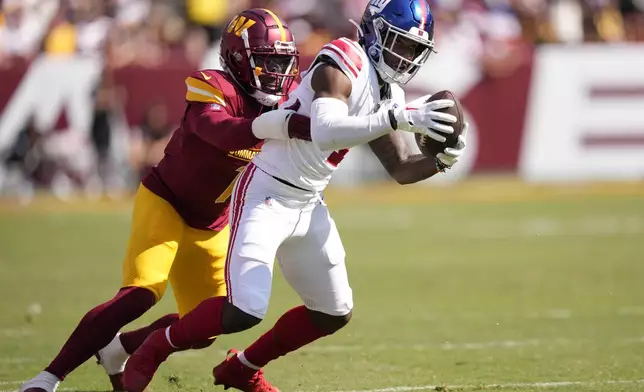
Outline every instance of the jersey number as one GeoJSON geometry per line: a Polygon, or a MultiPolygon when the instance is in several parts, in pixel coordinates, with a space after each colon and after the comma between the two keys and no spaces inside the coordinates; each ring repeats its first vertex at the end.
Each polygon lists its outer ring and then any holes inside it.
{"type": "Polygon", "coordinates": [[[332,165],[332,166],[337,167],[344,158],[349,151],[349,149],[343,149],[341,150],[335,151],[327,158],[327,162],[332,165]]]}
{"type": "Polygon", "coordinates": [[[244,165],[236,169],[237,174],[236,175],[232,181],[228,186],[216,200],[215,202],[218,203],[223,203],[227,201],[230,197],[233,191],[236,180],[237,180],[244,169],[244,165]]]}

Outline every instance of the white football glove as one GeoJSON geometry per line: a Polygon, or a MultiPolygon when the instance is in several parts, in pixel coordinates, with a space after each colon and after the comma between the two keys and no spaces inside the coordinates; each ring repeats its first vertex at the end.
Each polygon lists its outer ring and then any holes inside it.
{"type": "Polygon", "coordinates": [[[395,129],[410,132],[423,134],[441,143],[446,141],[445,134],[451,134],[455,131],[452,126],[444,123],[455,123],[458,119],[453,115],[437,111],[454,106],[455,102],[447,99],[425,102],[429,98],[429,94],[415,100],[401,107],[391,102],[389,104],[390,116],[390,121],[395,129]]]}
{"type": "Polygon", "coordinates": [[[459,135],[457,143],[455,147],[446,147],[444,151],[436,155],[437,162],[441,171],[452,167],[460,158],[463,154],[466,146],[467,134],[469,125],[466,121],[463,125],[463,129],[461,135],[459,135]]]}

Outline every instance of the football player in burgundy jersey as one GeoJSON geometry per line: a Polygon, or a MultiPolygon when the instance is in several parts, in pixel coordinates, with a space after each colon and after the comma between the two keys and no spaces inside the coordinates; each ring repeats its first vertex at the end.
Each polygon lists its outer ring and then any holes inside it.
{"type": "MultiPolygon", "coordinates": [[[[245,166],[260,149],[264,138],[295,138],[310,140],[309,118],[298,114],[271,111],[295,88],[298,74],[298,55],[293,35],[286,24],[269,9],[250,9],[239,14],[229,23],[222,37],[221,56],[225,70],[204,70],[195,72],[186,78],[186,109],[179,128],[175,131],[165,150],[165,155],[143,180],[135,199],[131,232],[123,264],[123,283],[115,297],[91,310],[84,316],[55,359],[37,376],[22,385],[20,392],[54,392],[66,375],[95,355],[108,374],[115,390],[122,390],[121,375],[127,359],[152,331],[166,326],[191,310],[204,299],[227,294],[224,269],[229,241],[228,217],[229,201],[235,180],[245,166]],[[141,329],[120,334],[119,329],[142,315],[163,297],[169,281],[172,286],[179,314],[170,314],[141,329]],[[283,117],[283,121],[275,121],[274,112],[283,117]],[[265,123],[267,116],[272,116],[270,126],[265,123]]],[[[192,346],[204,347],[214,342],[212,337],[192,346]]]]}

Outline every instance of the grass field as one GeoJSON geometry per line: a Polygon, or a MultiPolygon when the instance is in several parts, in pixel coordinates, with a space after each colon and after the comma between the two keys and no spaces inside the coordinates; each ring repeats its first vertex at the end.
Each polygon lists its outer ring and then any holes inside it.
{"type": "MultiPolygon", "coordinates": [[[[381,187],[345,192],[331,191],[326,195],[345,242],[356,307],[352,323],[341,332],[267,366],[267,377],[284,391],[343,391],[384,392],[433,390],[600,391],[644,391],[644,184],[582,186],[563,188],[529,187],[509,181],[473,181],[451,188],[434,189],[381,187]]],[[[62,204],[44,198],[27,207],[0,201],[0,391],[17,390],[21,381],[33,376],[48,363],[86,310],[114,295],[120,281],[120,264],[129,227],[129,202],[114,202],[62,204]],[[40,304],[42,313],[30,321],[26,317],[32,304],[40,304]]],[[[242,348],[272,324],[278,315],[299,301],[277,273],[269,318],[257,328],[244,334],[224,337],[208,350],[186,352],[170,358],[151,385],[152,391],[212,391],[210,371],[230,346],[242,348]]],[[[109,388],[101,369],[90,361],[70,376],[60,388],[103,392],[109,388]]],[[[170,294],[136,325],[141,325],[175,308],[170,294]]]]}

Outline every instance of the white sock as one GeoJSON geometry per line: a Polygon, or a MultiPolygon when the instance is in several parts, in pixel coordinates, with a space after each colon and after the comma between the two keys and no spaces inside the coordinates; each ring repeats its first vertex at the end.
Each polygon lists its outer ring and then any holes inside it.
{"type": "Polygon", "coordinates": [[[240,362],[247,367],[248,367],[255,370],[260,370],[261,368],[249,362],[246,358],[243,351],[237,353],[237,356],[240,362]]]}
{"type": "Polygon", "coordinates": [[[42,371],[35,377],[28,381],[23,384],[19,390],[19,392],[22,392],[30,388],[39,388],[43,389],[48,392],[55,392],[59,385],[61,380],[54,375],[46,371],[42,371]]]}
{"type": "Polygon", "coordinates": [[[100,363],[104,368],[108,375],[113,375],[122,373],[124,371],[126,363],[129,357],[128,353],[125,350],[120,340],[121,333],[118,333],[109,344],[99,351],[98,354],[100,358],[100,363]]]}
{"type": "Polygon", "coordinates": [[[176,349],[177,348],[179,348],[173,344],[170,338],[170,326],[168,326],[165,330],[165,336],[167,340],[170,345],[171,346],[176,349]]]}

